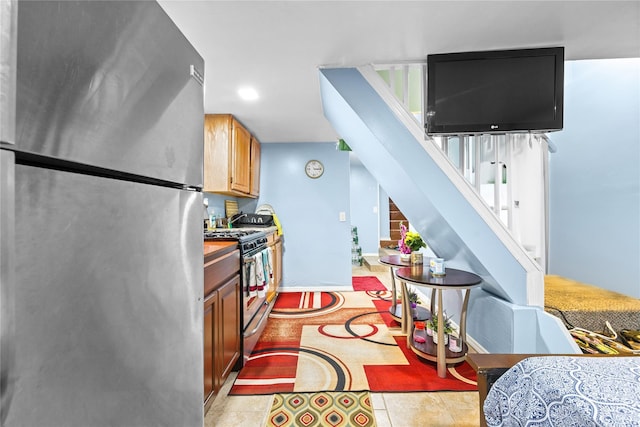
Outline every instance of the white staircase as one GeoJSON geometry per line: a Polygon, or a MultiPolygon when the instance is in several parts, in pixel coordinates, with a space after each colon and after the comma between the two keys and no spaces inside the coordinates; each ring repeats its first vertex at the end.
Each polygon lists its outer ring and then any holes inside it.
{"type": "MultiPolygon", "coordinates": [[[[425,136],[425,141],[433,143],[440,148],[496,215],[505,225],[513,237],[532,258],[546,271],[548,226],[548,148],[546,135],[523,133],[502,135],[464,135],[430,138],[425,136]]],[[[387,85],[392,93],[419,125],[424,123],[426,75],[426,63],[406,63],[404,64],[374,64],[373,68],[387,85]]]]}
{"type": "MultiPolygon", "coordinates": [[[[468,332],[481,346],[491,352],[544,353],[578,353],[579,350],[558,319],[544,313],[544,249],[525,250],[522,237],[513,232],[521,219],[515,210],[523,208],[523,198],[529,190],[517,186],[517,180],[508,170],[518,168],[513,152],[515,145],[518,150],[545,144],[527,136],[523,141],[515,137],[509,143],[494,139],[473,141],[460,137],[441,140],[425,137],[421,121],[389,89],[376,70],[369,66],[356,68],[326,68],[320,70],[320,88],[325,115],[342,138],[346,140],[363,164],[402,211],[413,226],[426,239],[431,251],[446,260],[448,267],[473,271],[483,278],[482,288],[471,292],[468,321],[468,332]],[[501,194],[504,168],[501,164],[507,164],[506,181],[513,189],[501,194]],[[482,189],[489,190],[492,197],[482,198],[482,189]],[[484,167],[494,173],[488,173],[486,183],[484,167]],[[510,212],[501,216],[504,205],[510,212]]],[[[458,290],[446,291],[444,305],[446,309],[460,303],[462,295],[458,290]]]]}

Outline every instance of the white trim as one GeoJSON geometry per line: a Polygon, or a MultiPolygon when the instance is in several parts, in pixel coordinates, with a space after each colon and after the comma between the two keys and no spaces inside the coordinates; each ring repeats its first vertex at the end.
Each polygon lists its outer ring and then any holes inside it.
{"type": "Polygon", "coordinates": [[[479,343],[469,335],[467,335],[467,345],[475,350],[476,353],[488,353],[490,352],[486,349],[479,343]]]}

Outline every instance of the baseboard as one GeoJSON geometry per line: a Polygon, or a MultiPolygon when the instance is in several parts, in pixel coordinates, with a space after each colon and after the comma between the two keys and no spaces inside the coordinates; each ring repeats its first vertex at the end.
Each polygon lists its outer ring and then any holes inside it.
{"type": "Polygon", "coordinates": [[[487,349],[486,349],[481,345],[474,339],[469,335],[467,335],[467,345],[475,350],[476,353],[489,353],[487,349]]]}

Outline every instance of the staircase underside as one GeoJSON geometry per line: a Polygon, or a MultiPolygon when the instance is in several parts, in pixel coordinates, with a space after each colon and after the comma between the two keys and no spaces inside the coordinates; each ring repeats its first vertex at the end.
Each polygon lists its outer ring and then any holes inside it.
{"type": "MultiPolygon", "coordinates": [[[[379,88],[370,86],[376,72],[368,73],[366,77],[356,68],[320,69],[320,85],[325,115],[385,191],[391,197],[414,227],[425,239],[433,252],[446,260],[447,267],[473,271],[483,278],[482,289],[476,288],[471,293],[468,320],[468,333],[490,352],[530,352],[535,353],[558,352],[572,353],[578,350],[563,326],[541,309],[543,302],[539,297],[542,293],[543,272],[522,250],[514,252],[513,240],[495,215],[477,210],[479,206],[487,208],[441,152],[423,141],[421,129],[403,108],[388,104],[390,99],[381,97],[379,88]],[[538,289],[536,305],[531,305],[529,289],[538,289]]],[[[444,305],[452,314],[461,303],[462,295],[459,291],[445,291],[444,305]]]]}

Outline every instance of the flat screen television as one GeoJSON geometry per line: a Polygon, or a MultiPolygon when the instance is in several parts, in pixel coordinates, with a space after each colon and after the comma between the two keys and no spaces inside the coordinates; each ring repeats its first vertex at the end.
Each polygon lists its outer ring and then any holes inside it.
{"type": "Polygon", "coordinates": [[[429,135],[446,134],[469,134],[523,132],[549,132],[563,129],[563,121],[564,47],[434,54],[427,56],[426,131],[429,135]]]}

